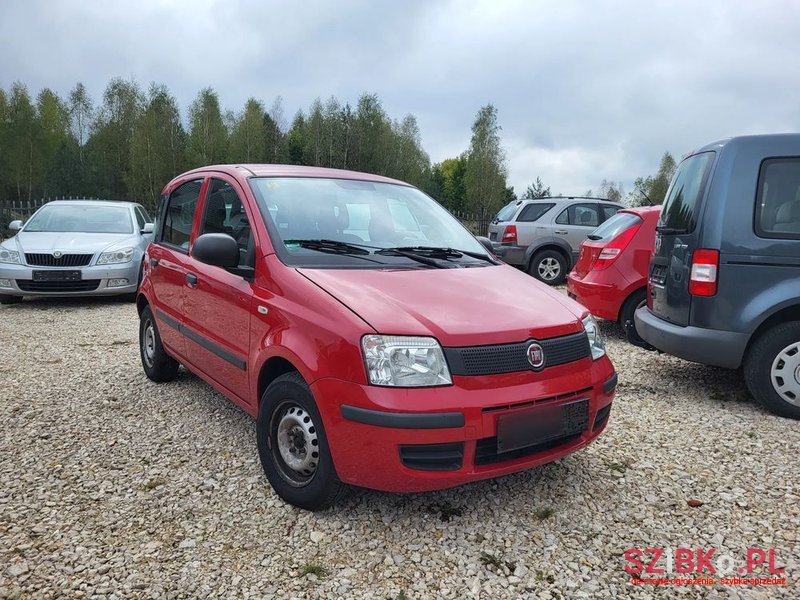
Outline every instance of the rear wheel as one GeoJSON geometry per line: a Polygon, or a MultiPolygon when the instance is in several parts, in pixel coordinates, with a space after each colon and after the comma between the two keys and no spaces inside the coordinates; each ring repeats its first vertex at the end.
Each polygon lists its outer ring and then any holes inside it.
{"type": "Polygon", "coordinates": [[[5,305],[16,304],[22,301],[22,296],[4,295],[0,294],[0,304],[5,305]]]}
{"type": "Polygon", "coordinates": [[[141,312],[139,333],[140,351],[143,368],[148,378],[156,382],[166,382],[174,379],[177,375],[179,364],[176,360],[167,354],[163,347],[155,320],[149,305],[141,312]]]}
{"type": "Polygon", "coordinates": [[[791,321],[776,326],[761,334],[748,351],[744,365],[744,374],[748,388],[753,396],[770,411],[781,416],[800,420],[800,321],[791,321]]]}
{"type": "Polygon", "coordinates": [[[529,274],[543,282],[552,285],[559,285],[565,280],[566,276],[567,266],[566,261],[560,253],[554,250],[545,250],[536,253],[532,258],[529,269],[529,274]]]}
{"type": "Polygon", "coordinates": [[[321,418],[310,389],[298,372],[292,372],[280,376],[269,385],[262,398],[257,421],[257,444],[262,467],[273,489],[286,502],[307,510],[321,510],[334,504],[345,493],[346,487],[337,477],[321,418]]]}
{"type": "Polygon", "coordinates": [[[623,304],[619,316],[619,322],[626,334],[628,341],[637,346],[643,346],[645,342],[636,330],[634,315],[637,309],[646,304],[647,298],[645,289],[640,289],[630,295],[623,304]]]}

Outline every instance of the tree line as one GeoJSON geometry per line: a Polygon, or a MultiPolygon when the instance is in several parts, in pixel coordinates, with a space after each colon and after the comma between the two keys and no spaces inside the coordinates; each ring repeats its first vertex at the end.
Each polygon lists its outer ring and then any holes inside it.
{"type": "Polygon", "coordinates": [[[443,174],[452,160],[433,165],[423,148],[416,118],[410,114],[398,120],[390,117],[375,94],[363,93],[353,106],[332,96],[327,101],[317,100],[287,123],[280,95],[267,110],[263,102],[251,97],[240,111],[222,110],[218,94],[211,88],[201,90],[189,107],[184,121],[174,96],[164,84],[151,84],[145,92],[136,81],[112,78],[96,105],[84,85],[78,82],[65,98],[46,87],[33,99],[26,85],[17,81],[7,90],[0,88],[0,200],[33,200],[51,195],[133,200],[154,208],[163,185],[178,173],[204,165],[226,163],[279,163],[340,168],[379,174],[413,183],[453,210],[490,211],[500,208],[507,195],[505,158],[501,149],[496,109],[490,104],[479,111],[475,120],[471,145],[456,161],[465,176],[454,191],[443,174]]]}

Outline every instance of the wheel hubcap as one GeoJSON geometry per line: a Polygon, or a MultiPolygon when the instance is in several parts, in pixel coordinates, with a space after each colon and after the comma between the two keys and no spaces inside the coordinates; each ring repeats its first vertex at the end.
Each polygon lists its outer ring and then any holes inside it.
{"type": "Polygon", "coordinates": [[[559,275],[561,268],[559,262],[555,259],[551,257],[548,257],[539,262],[538,268],[538,272],[541,278],[549,281],[554,279],[559,275]]]}
{"type": "Polygon", "coordinates": [[[771,382],[775,390],[782,399],[795,406],[800,406],[800,342],[796,342],[781,350],[773,361],[770,373],[771,382]]]}
{"type": "Polygon", "coordinates": [[[317,469],[319,458],[319,443],[316,426],[308,413],[301,407],[293,403],[284,405],[277,413],[277,422],[275,430],[278,463],[285,477],[295,485],[305,485],[312,479],[317,469]]]}
{"type": "Polygon", "coordinates": [[[144,330],[144,338],[142,347],[143,349],[143,356],[148,367],[152,367],[154,363],[155,353],[155,333],[152,321],[147,321],[144,330]]]}

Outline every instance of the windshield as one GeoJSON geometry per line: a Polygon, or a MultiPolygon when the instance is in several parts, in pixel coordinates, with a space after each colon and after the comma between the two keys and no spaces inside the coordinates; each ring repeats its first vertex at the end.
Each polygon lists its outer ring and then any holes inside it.
{"type": "MultiPolygon", "coordinates": [[[[329,255],[321,257],[320,248],[298,243],[302,240],[329,240],[374,251],[390,248],[449,248],[487,256],[485,249],[455,218],[435,201],[413,187],[367,181],[317,178],[270,178],[262,177],[249,180],[255,195],[262,206],[262,213],[271,220],[270,234],[280,257],[291,264],[305,265],[323,262],[340,266],[351,266],[361,255],[342,246],[322,248],[329,255]]],[[[402,255],[392,256],[383,253],[360,261],[359,267],[420,263],[402,255]]]]}
{"type": "Polygon", "coordinates": [[[689,157],[681,162],[676,171],[665,198],[659,222],[659,227],[675,229],[676,232],[687,233],[692,232],[696,226],[699,203],[703,195],[714,156],[714,152],[706,152],[689,157]]]}
{"type": "Polygon", "coordinates": [[[599,241],[601,240],[606,241],[614,239],[621,233],[634,225],[642,222],[642,219],[633,213],[620,212],[607,220],[590,234],[589,239],[599,241]]]}
{"type": "Polygon", "coordinates": [[[74,204],[51,204],[43,207],[28,221],[23,230],[27,232],[67,232],[128,234],[134,233],[130,210],[126,207],[97,206],[74,204]]]}
{"type": "Polygon", "coordinates": [[[501,209],[500,210],[495,217],[495,222],[508,221],[513,215],[518,205],[516,201],[512,201],[501,209]]]}

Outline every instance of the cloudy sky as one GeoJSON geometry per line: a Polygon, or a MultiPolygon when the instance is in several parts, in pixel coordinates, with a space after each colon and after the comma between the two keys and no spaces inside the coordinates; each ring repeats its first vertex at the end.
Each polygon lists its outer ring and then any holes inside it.
{"type": "Polygon", "coordinates": [[[377,93],[392,118],[412,113],[418,118],[426,151],[435,162],[458,154],[468,147],[471,124],[479,107],[491,102],[498,108],[511,182],[520,193],[537,175],[556,192],[575,194],[598,188],[602,179],[621,181],[629,192],[636,177],[654,172],[665,149],[678,156],[715,139],[748,133],[800,131],[800,1],[636,1],[424,1],[354,0],[275,2],[268,0],[142,0],[135,2],[96,0],[0,0],[0,86],[8,88],[15,79],[26,83],[34,94],[47,85],[64,95],[81,80],[97,102],[111,76],[133,77],[145,86],[152,81],[165,83],[176,96],[184,114],[199,89],[210,85],[217,90],[224,108],[239,110],[252,95],[269,105],[281,94],[288,119],[318,96],[354,102],[363,91],[377,93]]]}

